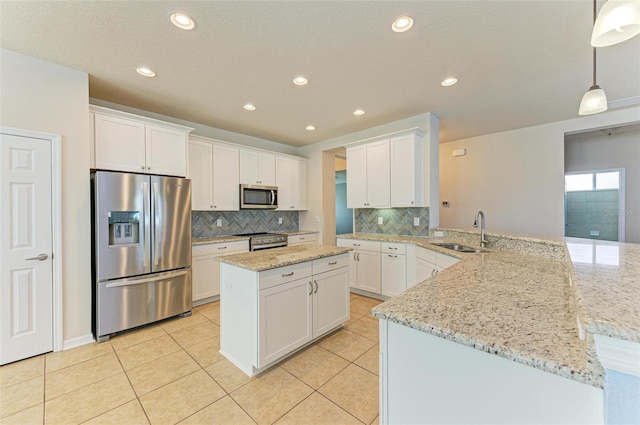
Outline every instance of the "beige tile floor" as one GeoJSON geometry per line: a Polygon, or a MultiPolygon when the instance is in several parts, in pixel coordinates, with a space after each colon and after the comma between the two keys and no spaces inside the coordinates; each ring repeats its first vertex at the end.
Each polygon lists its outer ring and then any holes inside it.
{"type": "Polygon", "coordinates": [[[194,308],[192,316],[170,320],[116,336],[107,342],[90,344],[62,352],[51,353],[0,367],[0,424],[226,424],[378,424],[378,322],[368,312],[381,301],[351,294],[351,317],[344,328],[326,337],[254,378],[248,377],[219,354],[219,302],[194,308]]]}

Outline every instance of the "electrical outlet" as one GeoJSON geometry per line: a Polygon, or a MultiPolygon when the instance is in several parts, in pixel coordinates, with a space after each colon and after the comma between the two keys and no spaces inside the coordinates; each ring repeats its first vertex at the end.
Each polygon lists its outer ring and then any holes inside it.
{"type": "Polygon", "coordinates": [[[442,203],[442,207],[447,208],[451,207],[450,206],[450,202],[448,201],[443,201],[442,203]]]}
{"type": "Polygon", "coordinates": [[[222,227],[222,219],[220,218],[219,217],[216,221],[217,228],[218,227],[222,227]]]}
{"type": "Polygon", "coordinates": [[[378,217],[378,221],[377,219],[378,225],[383,225],[383,217],[378,217]]]}
{"type": "Polygon", "coordinates": [[[418,217],[414,217],[413,221],[413,225],[415,226],[419,226],[420,224],[420,218],[418,217]]]}
{"type": "Polygon", "coordinates": [[[283,224],[283,219],[284,218],[280,217],[278,219],[278,224],[283,224]]]}

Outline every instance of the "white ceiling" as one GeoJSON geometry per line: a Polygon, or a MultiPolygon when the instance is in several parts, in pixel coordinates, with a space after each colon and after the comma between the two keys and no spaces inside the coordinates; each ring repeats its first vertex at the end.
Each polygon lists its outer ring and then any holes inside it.
{"type": "MultiPolygon", "coordinates": [[[[0,46],[89,73],[90,97],[296,146],[301,146],[425,112],[434,112],[441,120],[441,141],[447,141],[577,117],[579,100],[591,84],[592,51],[589,43],[592,24],[591,0],[512,1],[184,1],[0,1],[0,46]],[[187,12],[196,22],[196,30],[182,31],[171,25],[168,16],[171,11],[187,12]],[[410,32],[392,33],[391,20],[406,13],[416,21],[410,32]],[[159,76],[148,80],[135,74],[135,68],[142,65],[153,68],[159,76]],[[292,78],[301,73],[311,80],[306,87],[293,86],[292,78]],[[440,87],[440,81],[453,74],[460,82],[449,88],[440,87]],[[259,107],[250,113],[241,107],[249,101],[259,107]],[[356,108],[367,110],[363,117],[351,115],[356,108]],[[315,124],[317,131],[305,131],[307,124],[315,124]]],[[[598,49],[598,82],[612,101],[640,96],[640,36],[618,45],[598,49]]]]}

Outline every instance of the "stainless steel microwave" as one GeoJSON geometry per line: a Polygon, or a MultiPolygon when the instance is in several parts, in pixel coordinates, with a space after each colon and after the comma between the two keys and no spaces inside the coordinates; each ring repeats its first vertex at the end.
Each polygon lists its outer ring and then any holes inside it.
{"type": "Polygon", "coordinates": [[[251,185],[241,184],[240,187],[240,209],[276,209],[278,206],[277,199],[278,201],[278,188],[274,186],[251,185]]]}

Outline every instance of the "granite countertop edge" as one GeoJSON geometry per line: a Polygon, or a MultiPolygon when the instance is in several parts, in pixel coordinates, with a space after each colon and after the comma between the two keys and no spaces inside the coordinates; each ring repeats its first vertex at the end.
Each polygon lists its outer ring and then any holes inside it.
{"type": "MultiPolygon", "coordinates": [[[[337,247],[321,245],[314,245],[310,247],[302,246],[297,246],[278,248],[269,250],[268,255],[275,253],[283,253],[283,255],[290,255],[289,259],[279,259],[275,261],[254,264],[246,260],[247,253],[219,257],[215,258],[220,262],[243,268],[249,270],[259,272],[306,262],[333,256],[343,254],[352,250],[351,248],[337,247]],[[323,251],[318,251],[312,247],[323,247],[323,251]],[[306,254],[297,257],[296,254],[306,254]]],[[[260,255],[262,252],[253,252],[249,254],[256,254],[260,255]]]]}

